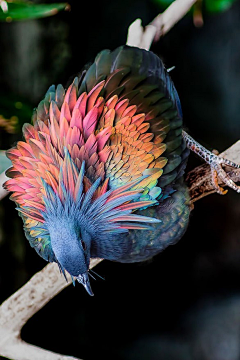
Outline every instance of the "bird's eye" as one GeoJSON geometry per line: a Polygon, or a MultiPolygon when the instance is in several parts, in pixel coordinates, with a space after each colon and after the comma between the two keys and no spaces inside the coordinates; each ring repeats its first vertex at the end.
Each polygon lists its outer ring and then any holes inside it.
{"type": "Polygon", "coordinates": [[[84,252],[86,250],[86,246],[85,242],[81,240],[81,242],[84,252]]]}

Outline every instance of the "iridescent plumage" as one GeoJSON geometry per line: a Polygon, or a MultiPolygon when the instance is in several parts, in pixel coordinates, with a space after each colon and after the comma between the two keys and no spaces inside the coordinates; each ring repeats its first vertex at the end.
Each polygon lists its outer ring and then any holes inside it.
{"type": "Polygon", "coordinates": [[[62,271],[66,270],[84,284],[90,293],[87,275],[90,257],[97,257],[126,262],[144,260],[156,254],[169,244],[179,239],[187,226],[189,213],[187,189],[182,179],[183,172],[188,152],[182,137],[182,119],[180,102],[176,91],[160,59],[151,52],[125,46],[112,52],[105,50],[96,57],[95,61],[81,77],[75,79],[66,92],[61,85],[50,87],[44,99],[40,103],[33,116],[33,125],[25,124],[23,128],[24,141],[18,142],[16,147],[6,152],[14,166],[7,171],[7,176],[12,178],[5,183],[5,187],[12,192],[11,199],[17,203],[19,212],[23,220],[26,235],[30,243],[43,258],[49,261],[56,261],[62,271]]]}

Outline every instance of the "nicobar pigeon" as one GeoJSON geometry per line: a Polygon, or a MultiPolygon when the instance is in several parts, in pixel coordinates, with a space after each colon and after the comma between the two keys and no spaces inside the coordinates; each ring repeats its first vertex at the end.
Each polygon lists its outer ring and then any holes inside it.
{"type": "Polygon", "coordinates": [[[41,257],[50,262],[56,262],[63,273],[67,272],[85,286],[89,294],[93,295],[89,279],[89,268],[90,258],[101,258],[121,262],[137,262],[149,259],[182,237],[188,225],[190,209],[188,189],[183,179],[184,171],[189,152],[182,131],[182,113],[178,94],[161,60],[153,52],[123,45],[114,51],[105,50],[98,54],[92,65],[65,90],[62,85],[51,86],[34,112],[32,124],[24,124],[23,129],[24,140],[17,143],[16,147],[7,151],[7,155],[12,162],[12,167],[5,172],[10,179],[5,184],[5,188],[12,193],[11,198],[17,205],[17,209],[23,221],[26,236],[32,246],[41,257]]]}

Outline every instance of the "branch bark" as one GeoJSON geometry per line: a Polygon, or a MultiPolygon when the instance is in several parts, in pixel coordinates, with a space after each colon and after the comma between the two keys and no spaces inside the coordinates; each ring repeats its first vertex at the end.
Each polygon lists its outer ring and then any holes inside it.
{"type": "Polygon", "coordinates": [[[6,196],[8,195],[8,192],[4,189],[2,185],[8,180],[8,179],[5,174],[5,172],[4,172],[0,174],[0,200],[1,200],[6,196]]]}
{"type": "MultiPolygon", "coordinates": [[[[0,306],[0,355],[4,356],[10,359],[21,360],[69,360],[78,359],[54,353],[26,343],[20,339],[20,335],[21,329],[31,317],[43,307],[53,298],[64,289],[71,284],[71,277],[67,274],[66,274],[68,282],[65,280],[64,276],[60,274],[57,264],[50,263],[44,269],[36,274],[21,288],[0,306]]],[[[101,259],[92,259],[90,263],[90,268],[92,268],[102,261],[101,259]]]]}
{"type": "Polygon", "coordinates": [[[176,0],[161,14],[160,14],[149,24],[156,28],[156,32],[155,34],[154,41],[159,41],[160,37],[165,35],[176,23],[184,17],[191,8],[197,1],[198,0],[176,0]]]}
{"type": "Polygon", "coordinates": [[[133,46],[149,50],[153,41],[159,41],[160,37],[165,35],[177,22],[182,19],[191,8],[195,4],[197,0],[176,0],[162,13],[159,14],[150,24],[143,28],[142,24],[141,19],[135,20],[129,27],[127,39],[126,45],[133,46]]]}

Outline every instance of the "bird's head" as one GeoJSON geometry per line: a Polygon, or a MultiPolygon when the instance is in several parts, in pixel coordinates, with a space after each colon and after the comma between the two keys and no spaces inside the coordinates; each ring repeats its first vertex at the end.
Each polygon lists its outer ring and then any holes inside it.
{"type": "MultiPolygon", "coordinates": [[[[60,269],[63,273],[66,271],[75,279],[82,284],[90,295],[93,295],[90,284],[88,273],[90,258],[90,252],[93,229],[91,221],[88,221],[88,210],[92,195],[99,185],[100,179],[94,185],[88,193],[89,196],[84,195],[83,187],[84,169],[84,162],[78,177],[78,183],[74,183],[75,194],[71,190],[67,176],[61,168],[59,183],[60,193],[56,192],[42,179],[45,192],[44,202],[45,204],[45,210],[42,214],[45,221],[45,227],[50,236],[52,249],[57,263],[60,269]]],[[[69,154],[66,150],[66,161],[69,167],[71,163],[69,154]]]]}
{"type": "Polygon", "coordinates": [[[48,218],[47,225],[50,235],[52,248],[60,268],[64,273],[64,269],[74,278],[83,285],[89,294],[93,295],[90,284],[88,273],[90,258],[91,235],[81,225],[76,217],[70,216],[63,212],[60,217],[58,216],[51,216],[48,218]]]}

